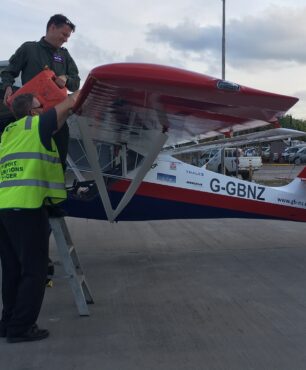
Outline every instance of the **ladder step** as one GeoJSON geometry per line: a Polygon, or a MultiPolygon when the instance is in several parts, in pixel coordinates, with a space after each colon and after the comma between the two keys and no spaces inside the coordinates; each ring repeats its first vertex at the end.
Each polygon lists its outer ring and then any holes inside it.
{"type": "Polygon", "coordinates": [[[89,312],[87,304],[93,304],[94,302],[79,260],[76,250],[74,246],[67,226],[64,218],[49,218],[51,228],[54,236],[61,261],[68,278],[74,297],[78,311],[81,316],[89,316],[89,312]]]}

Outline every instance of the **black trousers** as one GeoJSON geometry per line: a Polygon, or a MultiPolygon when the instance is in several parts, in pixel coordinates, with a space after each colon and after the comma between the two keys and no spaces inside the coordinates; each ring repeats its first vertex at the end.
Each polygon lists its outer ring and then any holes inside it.
{"type": "Polygon", "coordinates": [[[7,328],[8,335],[15,336],[21,334],[31,327],[36,321],[39,315],[44,296],[48,265],[49,226],[47,210],[43,207],[38,209],[20,210],[0,210],[0,253],[2,272],[2,300],[3,304],[2,317],[2,322],[7,328]]]}

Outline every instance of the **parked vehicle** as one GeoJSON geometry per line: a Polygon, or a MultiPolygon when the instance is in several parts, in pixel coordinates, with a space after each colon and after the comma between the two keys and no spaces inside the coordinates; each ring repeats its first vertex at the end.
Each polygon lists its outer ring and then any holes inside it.
{"type": "Polygon", "coordinates": [[[268,162],[270,160],[271,156],[271,151],[270,147],[263,149],[261,153],[262,160],[265,162],[268,162]]]}
{"type": "MultiPolygon", "coordinates": [[[[253,171],[257,170],[262,167],[262,158],[259,156],[244,156],[242,149],[236,148],[224,148],[224,168],[225,174],[230,175],[236,176],[238,173],[245,180],[250,180],[252,175],[253,171]]],[[[203,152],[201,158],[202,165],[204,165],[208,170],[221,173],[222,171],[222,149],[211,149],[203,152]]]]}
{"type": "Polygon", "coordinates": [[[246,148],[244,151],[244,155],[248,157],[257,156],[258,156],[258,150],[256,148],[252,147],[250,148],[246,148]]]}
{"type": "Polygon", "coordinates": [[[295,146],[289,147],[288,147],[281,153],[281,157],[282,161],[286,162],[293,163],[294,158],[299,149],[306,147],[306,144],[300,144],[295,146]]]}
{"type": "Polygon", "coordinates": [[[293,159],[293,163],[297,164],[301,164],[306,163],[306,146],[301,148],[296,152],[296,153],[293,159]]]}

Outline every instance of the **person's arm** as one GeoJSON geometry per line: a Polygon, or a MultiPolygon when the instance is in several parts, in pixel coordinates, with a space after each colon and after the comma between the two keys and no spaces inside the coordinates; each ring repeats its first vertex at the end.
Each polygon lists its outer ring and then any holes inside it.
{"type": "Polygon", "coordinates": [[[24,43],[16,50],[15,54],[13,54],[9,60],[9,65],[1,72],[1,76],[3,87],[5,91],[3,102],[6,105],[7,98],[13,93],[12,87],[15,81],[15,78],[19,75],[25,64],[27,59],[27,50],[26,43],[24,43]]]}
{"type": "Polygon", "coordinates": [[[80,79],[78,75],[78,70],[76,65],[71,57],[69,56],[68,64],[67,68],[68,72],[67,73],[69,74],[57,76],[56,75],[55,82],[58,86],[58,87],[62,88],[66,87],[69,91],[75,91],[79,88],[80,84],[80,79]]]}
{"type": "Polygon", "coordinates": [[[62,126],[66,120],[70,113],[70,111],[73,107],[76,101],[80,91],[77,91],[72,94],[68,96],[65,100],[54,107],[45,112],[41,114],[40,113],[39,132],[41,141],[47,150],[52,150],[51,138],[62,126]]]}
{"type": "Polygon", "coordinates": [[[8,105],[7,100],[13,93],[13,90],[11,86],[7,86],[5,90],[4,96],[3,99],[3,104],[7,106],[8,105]]]}
{"type": "Polygon", "coordinates": [[[26,63],[27,59],[27,43],[23,43],[16,51],[15,54],[13,54],[9,60],[9,64],[1,73],[1,77],[4,89],[5,88],[6,88],[13,85],[15,81],[15,79],[20,73],[26,63]]]}
{"type": "Polygon", "coordinates": [[[67,51],[67,69],[66,78],[67,78],[66,82],[66,86],[68,90],[73,92],[74,91],[78,90],[80,86],[80,81],[79,72],[76,64],[73,59],[67,51]]]}
{"type": "Polygon", "coordinates": [[[57,130],[59,130],[63,125],[70,114],[71,110],[74,106],[77,100],[80,90],[77,90],[72,94],[67,97],[64,101],[56,105],[55,108],[57,116],[57,130]]]}
{"type": "Polygon", "coordinates": [[[57,114],[55,108],[52,108],[47,111],[41,114],[40,113],[39,130],[40,138],[42,143],[45,147],[47,150],[51,151],[52,149],[52,145],[51,140],[53,135],[57,130],[57,114]]]}
{"type": "Polygon", "coordinates": [[[79,89],[80,83],[79,71],[74,61],[70,55],[68,51],[69,50],[62,48],[64,49],[63,51],[65,56],[66,62],[66,69],[65,74],[60,75],[56,77],[55,81],[57,85],[61,88],[65,87],[70,91],[75,91],[79,89]]]}

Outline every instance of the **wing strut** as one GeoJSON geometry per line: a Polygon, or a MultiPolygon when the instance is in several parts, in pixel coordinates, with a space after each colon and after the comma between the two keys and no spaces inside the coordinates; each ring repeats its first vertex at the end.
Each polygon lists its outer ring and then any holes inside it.
{"type": "Polygon", "coordinates": [[[80,170],[79,170],[69,154],[67,156],[67,161],[71,169],[75,175],[79,182],[80,181],[85,181],[85,179],[80,170]]]}
{"type": "Polygon", "coordinates": [[[93,171],[94,178],[96,182],[97,186],[107,217],[110,222],[114,222],[116,218],[129,202],[133,196],[148,171],[167,140],[168,136],[163,132],[158,133],[152,141],[148,152],[140,166],[136,175],[132,180],[127,190],[123,196],[116,209],[113,209],[110,200],[108,192],[105,184],[104,177],[101,171],[97,153],[93,141],[90,137],[87,121],[80,118],[79,121],[79,127],[84,146],[87,154],[88,161],[93,171]]]}

